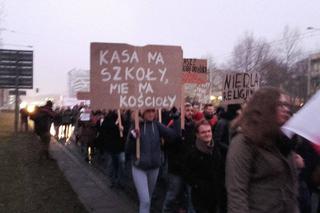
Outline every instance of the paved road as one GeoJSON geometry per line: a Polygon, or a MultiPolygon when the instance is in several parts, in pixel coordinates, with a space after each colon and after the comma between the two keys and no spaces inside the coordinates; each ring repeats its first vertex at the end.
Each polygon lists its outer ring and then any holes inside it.
{"type": "Polygon", "coordinates": [[[79,160],[72,152],[63,145],[52,138],[50,146],[50,152],[53,158],[56,159],[57,163],[61,169],[72,186],[74,190],[78,195],[80,200],[84,205],[89,212],[96,213],[123,213],[138,212],[138,208],[137,204],[133,201],[121,191],[108,188],[109,182],[106,176],[96,169],[92,167],[84,161],[79,160]]]}

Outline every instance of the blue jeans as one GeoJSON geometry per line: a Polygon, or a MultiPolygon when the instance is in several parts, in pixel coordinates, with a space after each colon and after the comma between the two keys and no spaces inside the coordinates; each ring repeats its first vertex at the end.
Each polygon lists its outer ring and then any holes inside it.
{"type": "Polygon", "coordinates": [[[144,170],[140,169],[133,165],[132,168],[132,173],[134,184],[138,194],[139,200],[139,213],[148,213],[150,212],[151,200],[152,196],[157,180],[159,172],[159,168],[147,170],[144,170]]]}

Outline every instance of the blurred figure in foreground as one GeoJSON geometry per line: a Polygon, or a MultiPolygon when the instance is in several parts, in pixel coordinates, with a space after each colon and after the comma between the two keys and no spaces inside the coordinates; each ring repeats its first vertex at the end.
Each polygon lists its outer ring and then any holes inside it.
{"type": "Polygon", "coordinates": [[[241,116],[238,120],[240,129],[231,141],[230,147],[227,155],[226,170],[226,184],[228,196],[228,213],[260,213],[264,212],[283,213],[297,213],[299,210],[297,199],[298,194],[297,181],[297,171],[295,161],[296,156],[292,149],[292,143],[282,133],[280,128],[290,117],[290,108],[289,97],[283,92],[274,88],[262,88],[254,94],[245,107],[241,116]]]}

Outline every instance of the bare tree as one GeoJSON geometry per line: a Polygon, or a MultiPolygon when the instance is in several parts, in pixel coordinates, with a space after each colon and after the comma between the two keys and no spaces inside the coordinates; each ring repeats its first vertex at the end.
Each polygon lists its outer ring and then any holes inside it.
{"type": "Polygon", "coordinates": [[[301,36],[298,30],[296,29],[292,29],[288,26],[286,26],[283,31],[281,40],[279,40],[279,44],[278,49],[277,51],[280,62],[284,64],[287,68],[289,72],[290,71],[296,62],[297,63],[301,58],[302,53],[301,46],[301,36]]]}
{"type": "Polygon", "coordinates": [[[208,76],[209,82],[211,82],[214,75],[214,71],[216,70],[216,64],[213,56],[209,54],[207,54],[205,55],[200,58],[208,60],[207,61],[207,65],[208,67],[207,66],[208,76]]]}
{"type": "Polygon", "coordinates": [[[304,100],[306,96],[307,79],[305,74],[307,70],[307,61],[302,59],[301,36],[297,29],[293,29],[288,26],[286,26],[283,31],[282,36],[276,49],[278,61],[285,69],[283,72],[284,77],[281,86],[283,88],[289,93],[291,97],[294,102],[298,103],[300,102],[296,100],[304,100]]]}
{"type": "Polygon", "coordinates": [[[286,68],[283,64],[279,63],[277,59],[275,58],[274,58],[270,60],[262,63],[261,69],[260,72],[262,79],[262,83],[261,81],[262,86],[267,86],[278,87],[278,88],[282,87],[283,82],[286,78],[286,68]]]}
{"type": "Polygon", "coordinates": [[[307,80],[306,78],[307,62],[302,60],[301,36],[298,30],[286,26],[283,31],[282,35],[280,39],[272,42],[268,42],[262,39],[257,39],[251,34],[246,33],[238,42],[234,47],[231,60],[227,68],[233,70],[241,72],[249,72],[256,71],[260,73],[262,78],[261,86],[272,86],[282,88],[288,92],[292,98],[294,102],[299,103],[295,100],[301,100],[305,99],[307,80]]]}
{"type": "Polygon", "coordinates": [[[239,40],[238,44],[234,47],[231,60],[230,63],[230,69],[242,72],[246,72],[259,71],[261,70],[263,64],[271,59],[271,55],[270,46],[267,42],[261,39],[259,40],[257,39],[251,34],[246,33],[244,37],[243,38],[239,40]]]}

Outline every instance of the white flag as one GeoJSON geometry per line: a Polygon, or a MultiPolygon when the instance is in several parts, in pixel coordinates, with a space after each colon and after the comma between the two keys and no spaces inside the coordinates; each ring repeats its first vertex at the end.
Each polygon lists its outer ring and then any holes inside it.
{"type": "Polygon", "coordinates": [[[295,134],[299,135],[316,144],[320,145],[320,91],[318,91],[302,108],[288,120],[281,128],[284,133],[290,138],[295,134]]]}

